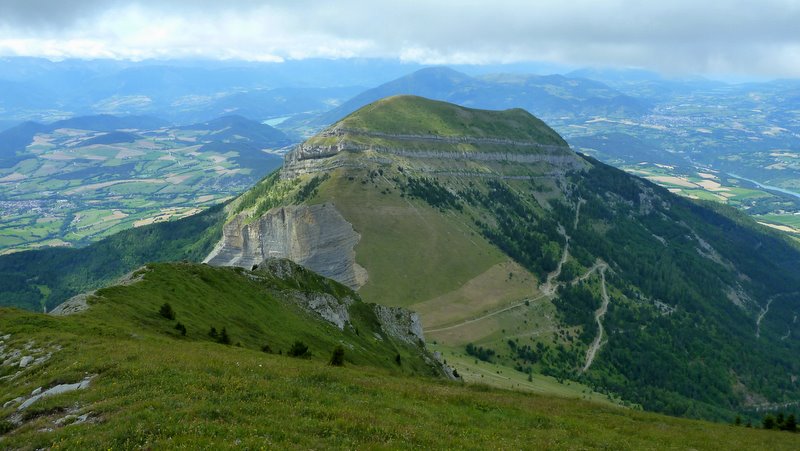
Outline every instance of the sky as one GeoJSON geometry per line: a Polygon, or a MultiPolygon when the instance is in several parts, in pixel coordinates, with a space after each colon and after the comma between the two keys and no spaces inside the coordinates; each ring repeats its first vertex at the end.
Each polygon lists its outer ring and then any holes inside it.
{"type": "Polygon", "coordinates": [[[784,78],[800,78],[800,0],[636,0],[482,0],[398,0],[393,2],[353,0],[320,1],[302,0],[273,1],[259,0],[0,0],[0,56],[38,56],[56,60],[70,58],[107,58],[133,60],[195,58],[282,62],[288,59],[374,57],[426,64],[483,64],[545,62],[582,66],[645,68],[667,74],[706,74],[784,78]]]}

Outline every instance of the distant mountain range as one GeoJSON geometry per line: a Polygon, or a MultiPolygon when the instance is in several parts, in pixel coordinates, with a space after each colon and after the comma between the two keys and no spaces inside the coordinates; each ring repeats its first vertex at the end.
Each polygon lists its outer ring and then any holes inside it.
{"type": "Polygon", "coordinates": [[[523,108],[544,119],[563,119],[563,115],[573,118],[585,118],[595,116],[608,116],[635,117],[646,113],[650,107],[648,103],[635,99],[598,82],[580,78],[569,78],[558,75],[543,76],[531,75],[512,75],[506,74],[475,77],[444,67],[436,67],[421,70],[366,91],[326,113],[312,120],[313,125],[323,126],[334,122],[367,104],[388,96],[403,94],[417,95],[450,102],[469,107],[491,109],[523,108]]]}

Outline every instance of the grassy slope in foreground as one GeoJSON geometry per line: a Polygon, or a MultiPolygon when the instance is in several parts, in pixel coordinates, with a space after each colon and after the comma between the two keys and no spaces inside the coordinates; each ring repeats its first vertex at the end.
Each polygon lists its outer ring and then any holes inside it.
{"type": "MultiPolygon", "coordinates": [[[[317,321],[301,321],[302,312],[292,312],[289,305],[264,295],[267,290],[246,276],[249,272],[188,264],[157,264],[144,274],[144,282],[99,291],[102,296],[88,312],[68,317],[52,317],[5,308],[0,316],[0,332],[11,335],[3,345],[20,349],[33,340],[33,347],[53,350],[51,360],[26,368],[21,376],[6,383],[0,402],[29,394],[35,388],[80,381],[88,374],[95,374],[88,389],[41,399],[23,412],[24,425],[0,436],[0,447],[14,449],[69,448],[280,447],[315,448],[319,447],[528,448],[576,448],[653,449],[678,448],[711,449],[792,449],[796,444],[794,435],[679,419],[581,401],[539,396],[400,374],[413,357],[405,353],[402,368],[380,358],[381,349],[362,350],[373,334],[368,324],[360,323],[361,335],[347,336],[317,321]],[[282,348],[301,333],[317,356],[306,360],[265,353],[252,349],[267,337],[282,348]],[[339,340],[353,341],[355,349],[343,369],[326,365],[324,351],[339,340]],[[209,322],[226,327],[234,341],[242,340],[243,348],[213,343],[204,333],[209,322]],[[174,322],[158,316],[157,307],[168,298],[190,333],[184,339],[173,328],[174,322]],[[54,424],[59,418],[88,414],[86,423],[66,426],[54,424]]],[[[342,295],[341,288],[312,277],[301,283],[342,295]]],[[[0,409],[2,419],[14,413],[14,406],[0,409]]],[[[286,289],[291,285],[273,281],[273,289],[286,289]]]]}

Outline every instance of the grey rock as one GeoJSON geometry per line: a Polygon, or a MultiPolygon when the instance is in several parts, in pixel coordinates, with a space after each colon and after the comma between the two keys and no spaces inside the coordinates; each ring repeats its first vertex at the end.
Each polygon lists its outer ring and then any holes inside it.
{"type": "Polygon", "coordinates": [[[88,297],[94,293],[84,293],[75,296],[62,303],[49,312],[48,314],[54,316],[66,316],[82,312],[89,308],[87,301],[88,297]]]}
{"type": "Polygon", "coordinates": [[[328,293],[296,292],[294,295],[296,301],[306,310],[316,313],[326,321],[336,326],[341,330],[344,330],[345,326],[350,324],[350,318],[348,308],[355,300],[348,298],[344,298],[341,302],[328,293]]]}
{"type": "Polygon", "coordinates": [[[301,175],[330,170],[334,161],[334,167],[358,165],[356,162],[330,158],[345,152],[359,155],[359,160],[364,159],[364,151],[371,151],[386,155],[393,155],[405,158],[468,161],[499,162],[509,162],[525,164],[547,163],[558,172],[569,170],[580,170],[589,167],[588,163],[579,157],[565,145],[551,145],[530,141],[516,141],[505,139],[463,136],[455,137],[432,135],[397,135],[364,130],[347,129],[340,127],[335,127],[320,133],[321,137],[337,137],[342,138],[334,145],[302,144],[286,154],[280,177],[287,179],[301,175]],[[395,142],[413,142],[412,149],[400,147],[388,147],[375,144],[363,145],[347,139],[347,135],[354,136],[364,136],[389,139],[395,142]],[[441,144],[470,144],[483,149],[495,148],[507,150],[472,152],[440,151],[441,144]],[[511,153],[507,149],[517,149],[511,153]]]}
{"type": "Polygon", "coordinates": [[[25,399],[22,397],[18,397],[16,398],[11,400],[4,403],[3,408],[6,408],[15,404],[17,404],[23,401],[25,399]]]}
{"type": "Polygon", "coordinates": [[[41,393],[41,387],[34,391],[39,393],[33,393],[31,397],[25,401],[18,407],[18,411],[25,409],[40,399],[69,392],[88,388],[88,387],[93,376],[89,376],[79,382],[71,384],[61,384],[53,387],[41,393]]]}
{"type": "Polygon", "coordinates": [[[322,275],[333,279],[355,290],[367,282],[367,271],[356,263],[354,247],[361,237],[331,203],[321,205],[276,207],[250,223],[246,223],[247,212],[239,214],[223,227],[223,239],[204,262],[216,266],[240,266],[248,269],[268,258],[287,258],[322,275]]]}
{"type": "Polygon", "coordinates": [[[376,316],[382,328],[386,334],[405,342],[414,345],[419,345],[425,343],[423,331],[418,313],[397,307],[391,307],[379,305],[374,306],[376,316]]]}
{"type": "Polygon", "coordinates": [[[34,357],[30,356],[23,356],[19,362],[19,366],[20,368],[24,368],[34,361],[34,357]]]}

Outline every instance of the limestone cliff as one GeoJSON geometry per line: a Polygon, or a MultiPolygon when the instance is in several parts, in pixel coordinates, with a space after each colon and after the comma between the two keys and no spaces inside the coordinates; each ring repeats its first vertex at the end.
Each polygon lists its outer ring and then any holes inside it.
{"type": "Polygon", "coordinates": [[[253,222],[246,223],[247,213],[242,213],[236,216],[224,226],[222,240],[204,262],[217,266],[240,266],[248,269],[268,258],[287,258],[320,274],[333,279],[353,289],[357,289],[367,282],[367,272],[356,263],[354,247],[361,237],[333,206],[329,203],[320,205],[302,205],[279,207],[270,210],[253,222]]]}

